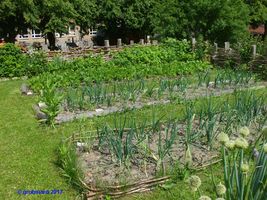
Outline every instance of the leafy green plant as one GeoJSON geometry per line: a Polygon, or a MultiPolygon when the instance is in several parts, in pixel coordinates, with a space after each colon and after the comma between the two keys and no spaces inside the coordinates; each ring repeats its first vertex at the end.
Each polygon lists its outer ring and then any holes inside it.
{"type": "Polygon", "coordinates": [[[169,122],[167,125],[167,126],[164,131],[158,131],[158,151],[157,166],[157,170],[163,170],[164,175],[165,173],[165,171],[164,160],[166,156],[171,150],[174,143],[177,137],[177,126],[169,121],[169,122]],[[164,139],[163,136],[163,132],[164,134],[164,139]]]}
{"type": "Polygon", "coordinates": [[[120,118],[118,124],[115,117],[114,126],[115,124],[115,129],[112,129],[106,125],[103,129],[101,134],[98,130],[99,140],[99,144],[103,144],[103,140],[104,138],[106,143],[109,147],[109,150],[114,157],[115,157],[118,164],[120,166],[125,165],[123,166],[129,167],[130,165],[130,160],[135,150],[135,146],[133,142],[133,141],[135,134],[135,130],[132,126],[129,130],[125,130],[126,117],[123,121],[120,118]]]}
{"type": "Polygon", "coordinates": [[[73,61],[65,61],[59,58],[53,60],[46,65],[46,72],[39,74],[31,79],[30,81],[32,88],[36,90],[40,89],[40,85],[48,78],[52,79],[54,83],[57,82],[59,86],[76,86],[82,83],[90,83],[100,81],[125,80],[129,80],[159,76],[175,77],[180,74],[189,74],[205,70],[210,68],[210,63],[205,61],[198,60],[193,52],[191,52],[188,43],[184,41],[169,40],[158,46],[137,46],[130,48],[126,48],[119,52],[114,53],[112,60],[107,62],[100,56],[90,56],[87,58],[74,59],[73,61]]]}
{"type": "Polygon", "coordinates": [[[29,76],[27,77],[32,77],[38,75],[47,71],[48,69],[48,65],[47,67],[48,61],[45,53],[41,51],[37,51],[39,52],[34,52],[27,57],[25,65],[25,75],[29,76]]]}
{"type": "Polygon", "coordinates": [[[75,149],[74,145],[67,141],[63,141],[60,145],[58,149],[58,164],[61,170],[62,175],[67,179],[68,183],[74,186],[78,191],[83,192],[85,189],[82,183],[81,184],[81,180],[83,180],[83,173],[79,166],[76,153],[76,149],[75,149]]]}
{"type": "Polygon", "coordinates": [[[208,100],[207,107],[207,116],[205,126],[204,126],[205,128],[207,139],[208,144],[211,149],[212,147],[212,142],[215,136],[215,131],[216,131],[215,127],[216,127],[217,118],[216,107],[212,105],[210,97],[208,100]]]}
{"type": "Polygon", "coordinates": [[[265,106],[264,105],[264,99],[265,95],[260,97],[258,97],[252,92],[246,91],[248,92],[245,92],[235,93],[234,104],[233,110],[234,108],[237,113],[236,115],[237,117],[238,123],[243,126],[247,125],[248,126],[257,115],[261,115],[261,114],[264,110],[265,106]]]}
{"type": "Polygon", "coordinates": [[[26,59],[19,48],[15,45],[10,43],[8,43],[1,47],[0,48],[0,77],[19,77],[25,75],[26,75],[25,60],[26,59]]]}
{"type": "Polygon", "coordinates": [[[62,96],[57,92],[57,89],[56,84],[55,84],[50,80],[48,79],[43,87],[42,93],[41,96],[41,101],[45,103],[46,107],[42,109],[42,113],[43,111],[47,116],[46,123],[54,127],[55,123],[56,116],[59,114],[60,110],[60,105],[62,100],[62,96]]]}

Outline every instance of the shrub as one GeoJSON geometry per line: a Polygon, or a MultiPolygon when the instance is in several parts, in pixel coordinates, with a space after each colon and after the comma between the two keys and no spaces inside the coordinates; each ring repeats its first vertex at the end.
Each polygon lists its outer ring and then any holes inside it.
{"type": "Polygon", "coordinates": [[[21,51],[18,47],[13,44],[9,43],[8,43],[1,47],[0,50],[0,77],[19,77],[24,75],[25,73],[25,67],[24,69],[25,63],[25,57],[21,52],[21,51]]]}
{"type": "Polygon", "coordinates": [[[248,63],[252,58],[252,45],[256,45],[257,47],[257,53],[262,54],[264,53],[264,46],[262,41],[261,38],[254,37],[250,36],[243,39],[242,42],[236,43],[233,46],[233,48],[239,52],[242,64],[243,63],[248,63]]]}
{"type": "Polygon", "coordinates": [[[27,57],[26,62],[26,66],[25,64],[26,69],[24,75],[29,76],[27,77],[32,77],[45,72],[46,70],[47,72],[47,59],[45,54],[43,53],[45,52],[38,51],[40,52],[35,52],[27,57]]]}

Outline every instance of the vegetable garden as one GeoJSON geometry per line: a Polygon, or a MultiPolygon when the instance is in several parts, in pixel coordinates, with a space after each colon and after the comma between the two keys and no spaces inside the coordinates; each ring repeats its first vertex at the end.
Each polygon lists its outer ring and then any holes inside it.
{"type": "Polygon", "coordinates": [[[111,60],[106,61],[100,56],[90,55],[86,58],[80,58],[68,61],[57,58],[48,62],[41,53],[21,61],[28,69],[21,69],[19,76],[28,75],[28,84],[36,96],[35,110],[41,125],[57,128],[64,122],[77,121],[81,127],[70,137],[64,139],[58,149],[59,163],[62,173],[73,186],[87,199],[111,199],[121,197],[132,199],[142,199],[142,195],[131,195],[159,188],[168,192],[180,182],[186,183],[191,191],[191,199],[263,200],[266,196],[267,184],[267,129],[266,82],[247,67],[241,66],[219,68],[212,65],[204,54],[208,51],[199,49],[192,50],[188,42],[169,39],[156,46],[135,46],[111,54],[111,60]],[[209,173],[209,182],[213,191],[201,191],[201,180],[195,173],[209,173]],[[90,117],[95,123],[90,127],[84,127],[84,123],[90,117]],[[215,171],[224,173],[221,177],[214,176],[215,171]]]}

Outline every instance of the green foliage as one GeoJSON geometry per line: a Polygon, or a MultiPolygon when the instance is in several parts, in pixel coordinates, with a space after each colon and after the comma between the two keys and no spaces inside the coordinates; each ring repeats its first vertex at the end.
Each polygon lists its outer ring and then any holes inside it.
{"type": "Polygon", "coordinates": [[[68,0],[31,0],[23,1],[15,0],[11,1],[5,0],[0,4],[0,38],[4,37],[6,41],[14,42],[17,34],[25,32],[29,28],[39,29],[43,34],[47,34],[50,46],[55,46],[55,32],[60,33],[66,33],[68,30],[68,26],[75,21],[75,23],[81,27],[81,32],[88,32],[88,30],[91,26],[95,25],[95,18],[98,16],[97,11],[96,1],[68,0]]]}
{"type": "Polygon", "coordinates": [[[20,49],[13,44],[9,43],[8,43],[1,47],[0,48],[0,77],[19,77],[25,75],[25,56],[22,54],[20,49]]]}
{"type": "Polygon", "coordinates": [[[4,38],[6,42],[14,42],[15,40],[16,35],[22,32],[25,32],[30,25],[34,25],[37,21],[36,20],[36,9],[35,9],[33,0],[22,1],[20,0],[2,0],[0,4],[0,38],[4,38]]]}
{"type": "Polygon", "coordinates": [[[76,12],[75,21],[80,27],[80,32],[84,33],[88,33],[88,29],[94,27],[96,23],[96,20],[99,15],[99,11],[97,8],[96,0],[85,1],[83,0],[75,0],[71,2],[76,12]]]}
{"type": "Polygon", "coordinates": [[[264,55],[264,46],[263,41],[258,37],[254,37],[250,36],[248,37],[244,37],[241,42],[238,42],[233,45],[233,48],[240,53],[241,58],[241,62],[243,63],[247,63],[252,60],[252,45],[256,45],[257,51],[258,54],[263,55],[264,55]]]}
{"type": "Polygon", "coordinates": [[[64,141],[60,144],[60,145],[58,149],[58,164],[61,169],[62,176],[64,176],[68,182],[70,184],[80,192],[82,192],[84,191],[84,187],[82,183],[81,184],[81,180],[83,180],[83,173],[79,166],[76,153],[76,150],[73,144],[68,143],[70,142],[64,141]]]}
{"type": "MultiPolygon", "coordinates": [[[[250,13],[250,20],[251,24],[256,25],[256,26],[261,24],[265,24],[265,28],[266,27],[267,17],[267,1],[265,0],[255,0],[251,1],[247,1],[245,2],[249,5],[250,13]]],[[[265,31],[266,33],[266,30],[265,31]]]]}
{"type": "Polygon", "coordinates": [[[59,114],[60,108],[60,104],[62,100],[62,96],[59,95],[57,91],[56,84],[50,81],[52,80],[47,80],[45,84],[44,83],[43,88],[41,96],[41,100],[45,103],[46,107],[42,109],[42,113],[43,112],[46,114],[47,118],[45,122],[50,125],[54,127],[55,123],[55,119],[58,114],[59,114]]]}
{"type": "Polygon", "coordinates": [[[116,40],[119,36],[125,41],[129,40],[129,36],[135,39],[142,37],[144,38],[145,35],[150,34],[152,29],[150,20],[153,15],[153,11],[152,8],[154,7],[156,0],[148,0],[144,1],[136,0],[132,1],[122,0],[103,0],[97,2],[99,13],[98,20],[97,18],[98,23],[102,25],[98,28],[106,33],[105,37],[116,40]]]}
{"type": "Polygon", "coordinates": [[[206,41],[206,39],[222,43],[226,41],[236,41],[245,34],[248,34],[247,29],[249,18],[249,11],[246,4],[241,0],[236,1],[232,0],[228,1],[222,0],[217,1],[207,0],[184,1],[172,0],[168,0],[163,3],[161,1],[157,1],[155,6],[153,9],[154,16],[150,19],[153,26],[154,32],[159,34],[163,37],[174,37],[179,39],[184,38],[198,37],[202,35],[206,41]]]}
{"type": "Polygon", "coordinates": [[[196,58],[202,60],[209,60],[209,59],[211,52],[212,48],[210,43],[208,41],[204,41],[202,37],[199,37],[196,42],[195,48],[194,51],[195,49],[196,58]]]}
{"type": "Polygon", "coordinates": [[[254,1],[232,0],[227,1],[223,0],[211,1],[213,0],[197,0],[193,1],[179,0],[150,0],[144,1],[136,0],[132,1],[122,0],[103,0],[99,1],[93,0],[89,1],[79,0],[30,0],[26,1],[12,0],[4,0],[0,5],[0,37],[3,37],[9,41],[14,41],[16,35],[25,31],[29,28],[36,28],[41,29],[42,33],[47,34],[50,45],[54,45],[55,41],[55,32],[64,33],[68,30],[68,26],[75,23],[81,27],[80,31],[83,33],[88,33],[88,29],[94,27],[98,24],[98,29],[108,33],[103,37],[107,37],[114,41],[118,37],[122,37],[124,42],[129,42],[129,39],[134,39],[143,38],[147,35],[153,35],[163,37],[174,37],[179,39],[203,36],[205,40],[207,39],[221,43],[228,41],[235,42],[248,35],[248,27],[249,23],[255,25],[266,24],[267,18],[266,0],[262,1],[258,0],[254,1]]]}
{"type": "Polygon", "coordinates": [[[42,52],[34,52],[30,55],[26,55],[22,54],[21,50],[15,45],[11,43],[7,43],[2,47],[0,47],[0,77],[19,77],[23,76],[32,77],[45,72],[49,69],[47,69],[48,62],[46,57],[44,53],[42,52]]]}
{"type": "Polygon", "coordinates": [[[47,61],[48,63],[46,56],[44,52],[38,51],[39,52],[35,52],[29,55],[26,60],[25,67],[26,67],[24,75],[26,75],[28,77],[32,77],[45,72],[47,71],[47,61]]]}
{"type": "Polygon", "coordinates": [[[171,151],[174,144],[175,140],[177,140],[177,133],[178,129],[176,123],[175,125],[173,121],[169,121],[164,131],[159,131],[158,134],[158,148],[157,152],[158,156],[157,161],[157,170],[162,170],[164,175],[165,173],[164,160],[167,154],[168,156],[170,152],[171,151]]]}
{"type": "Polygon", "coordinates": [[[210,63],[196,59],[195,54],[190,51],[189,43],[185,41],[179,41],[172,39],[167,39],[162,45],[156,46],[136,46],[131,48],[127,48],[118,53],[114,53],[112,61],[105,62],[102,57],[98,56],[91,57],[84,59],[82,58],[76,59],[72,62],[56,59],[48,64],[46,72],[35,77],[30,80],[33,89],[39,89],[45,80],[50,79],[59,84],[59,86],[76,86],[82,83],[87,83],[103,81],[120,80],[152,77],[159,76],[163,76],[174,77],[180,74],[189,74],[201,71],[210,67],[210,63]]]}
{"type": "Polygon", "coordinates": [[[107,125],[106,125],[99,130],[100,129],[97,129],[98,139],[99,148],[101,149],[107,147],[112,156],[115,159],[119,166],[122,166],[129,167],[131,163],[131,160],[133,156],[136,151],[136,144],[134,141],[137,129],[134,126],[134,121],[130,122],[131,126],[130,130],[126,128],[126,118],[122,119],[121,118],[117,119],[115,115],[114,122],[114,126],[115,128],[113,129],[107,125]]]}

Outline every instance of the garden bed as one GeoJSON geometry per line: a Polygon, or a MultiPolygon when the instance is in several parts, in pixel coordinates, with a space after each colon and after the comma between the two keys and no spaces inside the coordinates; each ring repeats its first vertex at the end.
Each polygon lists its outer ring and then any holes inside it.
{"type": "MultiPolygon", "coordinates": [[[[147,191],[152,189],[157,185],[164,187],[165,184],[169,184],[176,180],[185,179],[187,170],[195,170],[204,168],[220,160],[220,153],[221,146],[218,141],[218,134],[224,132],[231,141],[236,141],[240,140],[240,136],[239,131],[240,127],[246,126],[250,128],[251,132],[246,138],[248,144],[254,144],[267,120],[266,94],[256,94],[253,90],[243,91],[234,91],[232,97],[223,99],[223,96],[220,101],[208,97],[202,101],[195,100],[184,103],[184,112],[181,118],[173,119],[166,118],[164,122],[162,117],[153,112],[151,117],[147,116],[152,121],[130,117],[113,115],[113,124],[108,123],[98,124],[97,130],[88,132],[80,132],[72,137],[70,141],[72,148],[84,175],[82,179],[78,179],[88,191],[87,195],[88,199],[101,198],[108,196],[115,198],[128,194],[147,191]]],[[[63,161],[66,166],[67,161],[63,161]]]]}
{"type": "Polygon", "coordinates": [[[176,90],[173,91],[171,99],[169,99],[169,93],[162,94],[162,99],[156,101],[156,97],[146,98],[138,97],[135,102],[129,100],[122,102],[117,102],[112,106],[99,105],[93,110],[78,110],[69,112],[66,104],[63,105],[62,111],[60,113],[56,118],[56,123],[61,123],[76,120],[74,119],[88,118],[92,118],[96,116],[103,116],[114,113],[119,112],[123,112],[127,110],[140,109],[146,106],[165,104],[168,104],[173,102],[177,102],[195,99],[207,96],[219,96],[232,93],[237,90],[242,90],[251,89],[253,90],[265,88],[267,86],[267,82],[259,82],[255,83],[253,82],[248,83],[250,84],[244,85],[230,86],[226,86],[218,88],[214,88],[213,86],[208,87],[200,87],[196,88],[192,87],[187,89],[183,92],[176,90]]]}
{"type": "MultiPolygon", "coordinates": [[[[85,142],[84,138],[75,137],[72,141],[77,147],[77,152],[81,167],[85,175],[84,179],[82,182],[88,190],[87,197],[89,199],[101,198],[107,196],[114,198],[122,197],[129,194],[148,191],[159,185],[163,185],[171,180],[175,176],[180,175],[181,171],[187,167],[193,170],[203,169],[204,168],[221,161],[219,152],[220,146],[218,141],[215,139],[212,150],[203,139],[190,144],[190,148],[192,163],[188,164],[187,152],[187,148],[184,141],[187,127],[185,123],[180,122],[176,125],[172,124],[171,127],[175,127],[176,140],[171,145],[171,147],[159,167],[158,149],[160,137],[164,143],[163,148],[166,140],[170,141],[171,128],[169,130],[165,125],[161,124],[161,129],[157,132],[152,132],[146,131],[149,135],[149,140],[147,141],[148,149],[144,149],[144,146],[138,144],[138,139],[133,139],[133,142],[136,149],[135,153],[129,158],[130,162],[119,164],[116,160],[115,156],[108,149],[108,144],[105,143],[99,146],[99,139],[91,139],[90,144],[85,142]],[[159,132],[163,133],[159,138],[159,133],[159,132]]],[[[247,139],[251,144],[258,136],[257,130],[255,124],[250,125],[251,134],[247,139]]],[[[199,126],[197,119],[193,123],[193,129],[199,126]]],[[[237,138],[238,134],[232,134],[231,139],[233,140],[237,138]]],[[[130,132],[131,128],[125,128],[124,133],[130,132]]],[[[217,124],[216,131],[223,129],[217,124]]],[[[127,133],[122,141],[126,142],[127,133]]],[[[114,133],[119,133],[119,130],[114,129],[114,133]]]]}

